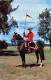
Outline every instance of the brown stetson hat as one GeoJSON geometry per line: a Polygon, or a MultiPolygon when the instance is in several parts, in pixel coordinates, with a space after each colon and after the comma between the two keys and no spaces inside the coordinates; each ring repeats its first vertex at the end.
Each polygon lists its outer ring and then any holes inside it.
{"type": "Polygon", "coordinates": [[[34,29],[30,27],[26,30],[32,29],[34,29]]]}

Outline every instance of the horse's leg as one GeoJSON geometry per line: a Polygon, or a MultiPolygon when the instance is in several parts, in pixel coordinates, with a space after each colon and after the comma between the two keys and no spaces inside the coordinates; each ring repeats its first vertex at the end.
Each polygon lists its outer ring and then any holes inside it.
{"type": "Polygon", "coordinates": [[[42,65],[42,49],[40,52],[40,60],[41,58],[40,68],[42,65]]]}
{"type": "Polygon", "coordinates": [[[40,52],[40,56],[41,60],[40,68],[42,65],[42,60],[45,60],[44,52],[43,48],[40,52]]]}
{"type": "Polygon", "coordinates": [[[37,51],[36,54],[37,60],[36,64],[37,66],[39,59],[39,55],[37,51]]]}
{"type": "Polygon", "coordinates": [[[15,48],[16,46],[16,40],[15,42],[15,48]]]}
{"type": "Polygon", "coordinates": [[[45,60],[44,51],[44,49],[42,49],[42,60],[45,60]]]}
{"type": "Polygon", "coordinates": [[[24,54],[22,58],[22,64],[24,68],[25,66],[25,54],[23,53],[24,54]]]}
{"type": "Polygon", "coordinates": [[[21,56],[22,62],[22,66],[25,67],[25,53],[22,53],[21,56]]]}

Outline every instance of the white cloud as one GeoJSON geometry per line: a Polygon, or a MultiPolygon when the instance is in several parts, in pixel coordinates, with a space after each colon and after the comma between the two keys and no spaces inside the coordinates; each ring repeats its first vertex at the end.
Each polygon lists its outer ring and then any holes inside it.
{"type": "Polygon", "coordinates": [[[34,18],[35,18],[35,22],[39,20],[37,18],[39,14],[40,13],[46,8],[50,8],[51,5],[48,4],[47,0],[14,0],[12,4],[15,8],[16,7],[18,3],[19,7],[18,10],[17,10],[11,14],[17,21],[25,21],[26,12],[28,9],[28,14],[34,18]]]}

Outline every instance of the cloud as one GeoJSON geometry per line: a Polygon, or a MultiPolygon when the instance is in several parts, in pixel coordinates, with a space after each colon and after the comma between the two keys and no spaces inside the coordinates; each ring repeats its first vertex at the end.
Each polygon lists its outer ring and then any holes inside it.
{"type": "Polygon", "coordinates": [[[47,3],[47,0],[14,0],[12,4],[12,5],[16,7],[17,4],[19,4],[19,6],[18,10],[15,11],[15,14],[13,11],[12,16],[15,16],[13,17],[19,21],[22,21],[20,20],[24,21],[25,20],[26,12],[28,9],[28,14],[29,14],[36,19],[34,20],[37,21],[37,18],[39,14],[40,13],[46,8],[50,8],[51,5],[49,5],[50,3],[48,5],[49,0],[47,3]]]}

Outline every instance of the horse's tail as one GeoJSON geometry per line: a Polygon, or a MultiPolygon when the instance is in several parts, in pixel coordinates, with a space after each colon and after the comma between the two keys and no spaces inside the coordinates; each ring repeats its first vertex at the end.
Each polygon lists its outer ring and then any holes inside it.
{"type": "Polygon", "coordinates": [[[45,60],[44,51],[43,49],[42,52],[42,60],[45,60]]]}

